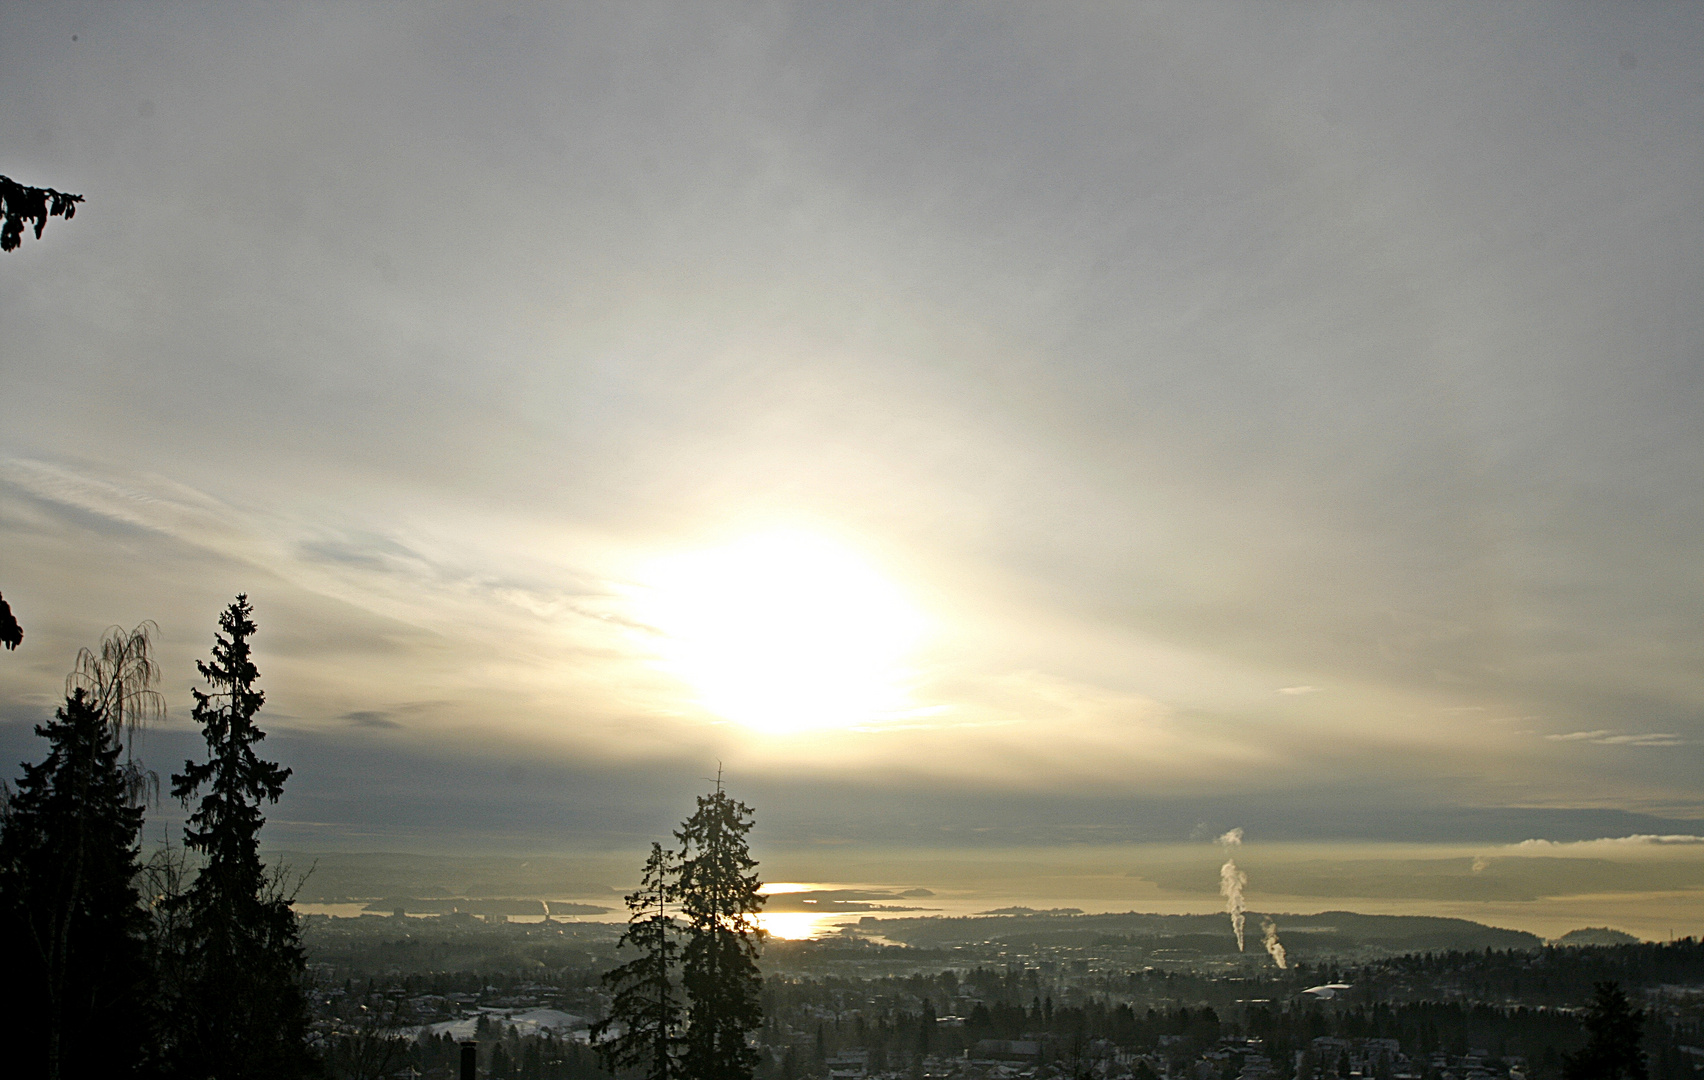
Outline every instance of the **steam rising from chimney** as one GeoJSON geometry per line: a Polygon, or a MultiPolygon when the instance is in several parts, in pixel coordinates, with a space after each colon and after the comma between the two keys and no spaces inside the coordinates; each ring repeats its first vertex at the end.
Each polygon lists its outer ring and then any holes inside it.
{"type": "Polygon", "coordinates": [[[1275,962],[1278,968],[1287,969],[1287,955],[1284,947],[1279,940],[1275,923],[1269,919],[1263,919],[1262,924],[1264,946],[1275,962]]]}
{"type": "Polygon", "coordinates": [[[1244,951],[1245,937],[1245,906],[1242,888],[1248,883],[1247,875],[1238,869],[1234,861],[1228,859],[1221,869],[1221,892],[1227,899],[1227,909],[1236,938],[1239,952],[1244,951]]]}
{"type": "MultiPolygon", "coordinates": [[[[1240,953],[1245,949],[1245,906],[1243,890],[1248,881],[1247,875],[1238,869],[1233,859],[1228,858],[1221,870],[1221,894],[1226,897],[1227,908],[1240,953]]],[[[1233,828],[1218,838],[1218,844],[1227,847],[1236,847],[1241,845],[1243,834],[1242,828],[1233,828]]]]}

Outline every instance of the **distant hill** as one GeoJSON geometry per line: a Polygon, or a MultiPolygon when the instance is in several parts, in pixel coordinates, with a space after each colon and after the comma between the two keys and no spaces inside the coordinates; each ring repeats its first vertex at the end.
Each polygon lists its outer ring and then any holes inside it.
{"type": "MultiPolygon", "coordinates": [[[[868,928],[889,940],[919,947],[939,947],[980,942],[1063,947],[1132,949],[1158,960],[1237,955],[1236,944],[1226,915],[1160,915],[1133,912],[1095,915],[1042,913],[952,918],[885,919],[868,928]]],[[[1289,954],[1294,957],[1365,957],[1429,951],[1538,950],[1544,941],[1531,933],[1491,927],[1463,919],[1422,916],[1369,915],[1335,911],[1311,915],[1265,915],[1249,912],[1247,948],[1256,956],[1264,953],[1259,943],[1262,918],[1272,919],[1289,954]]]]}
{"type": "Polygon", "coordinates": [[[1639,943],[1641,939],[1625,932],[1606,927],[1589,927],[1570,931],[1555,940],[1553,944],[1572,947],[1633,945],[1639,943]]]}

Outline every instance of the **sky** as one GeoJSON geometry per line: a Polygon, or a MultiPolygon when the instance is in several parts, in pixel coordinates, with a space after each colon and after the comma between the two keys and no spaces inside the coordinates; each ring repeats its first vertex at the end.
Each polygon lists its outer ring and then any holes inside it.
{"type": "Polygon", "coordinates": [[[777,844],[1001,845],[1202,840],[1242,825],[1251,839],[1518,843],[1704,831],[1704,78],[1704,8],[1690,4],[1188,4],[3,5],[0,18],[0,174],[86,196],[77,214],[0,259],[0,586],[27,638],[0,659],[0,761],[28,760],[77,653],[111,626],[154,620],[170,715],[142,751],[169,764],[195,751],[189,692],[223,606],[241,591],[254,602],[269,748],[296,770],[273,834],[302,848],[613,847],[660,835],[719,767],[777,844]]]}

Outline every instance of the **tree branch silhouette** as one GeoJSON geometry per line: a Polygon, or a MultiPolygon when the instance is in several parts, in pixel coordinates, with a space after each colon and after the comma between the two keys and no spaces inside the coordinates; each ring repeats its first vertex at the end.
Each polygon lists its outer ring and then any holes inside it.
{"type": "Polygon", "coordinates": [[[74,217],[77,204],[85,201],[83,196],[61,192],[51,188],[33,187],[21,184],[0,174],[0,251],[13,251],[21,245],[23,231],[26,223],[32,224],[35,238],[40,239],[49,217],[61,217],[69,221],[74,217]]]}

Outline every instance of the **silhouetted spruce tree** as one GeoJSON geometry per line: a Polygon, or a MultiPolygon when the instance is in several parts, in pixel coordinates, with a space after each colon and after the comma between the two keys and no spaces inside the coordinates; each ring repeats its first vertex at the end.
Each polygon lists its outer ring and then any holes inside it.
{"type": "Polygon", "coordinates": [[[186,761],[184,773],[173,776],[172,795],[185,803],[206,789],[185,828],[185,847],[203,859],[198,874],[178,902],[184,908],[182,982],[174,1002],[174,1039],[170,1050],[178,1075],[195,1080],[302,1077],[315,1066],[307,1045],[308,1016],[304,990],[305,957],[295,913],[258,856],[258,838],[264,822],[261,801],[277,802],[291,770],[258,758],[253,746],[265,737],[253,718],[264,702],[248,640],[256,630],[247,596],[239,595],[221,616],[211,661],[196,665],[211,689],[194,691],[194,717],[202,726],[209,756],[205,763],[186,761]]]}
{"type": "Polygon", "coordinates": [[[8,1070],[12,1075],[45,1077],[132,1076],[142,1071],[152,1018],[147,934],[149,922],[133,882],[138,870],[138,836],[144,812],[130,801],[120,760],[120,746],[108,720],[79,689],[37,734],[49,740],[49,752],[43,763],[27,766],[0,824],[0,972],[18,1000],[6,1018],[16,1037],[10,1040],[8,1070]]]}
{"type": "Polygon", "coordinates": [[[640,888],[624,898],[631,916],[617,947],[631,947],[639,953],[634,959],[604,974],[601,981],[613,996],[609,1015],[592,1029],[600,1061],[612,1072],[621,1069],[637,1070],[648,1080],[670,1080],[677,1075],[676,1060],[680,1039],[681,1003],[674,981],[681,928],[669,910],[677,889],[677,868],[673,853],[655,842],[643,871],[640,888]]]}
{"type": "Polygon", "coordinates": [[[728,797],[719,778],[713,793],[697,798],[697,810],[674,835],[681,845],[677,895],[688,929],[681,960],[683,988],[687,998],[687,1023],[680,1062],[680,1075],[687,1080],[750,1080],[760,1057],[747,1036],[761,1025],[761,978],[756,961],[763,934],[753,918],[765,902],[745,836],[752,827],[751,808],[728,797]]]}
{"type": "Polygon", "coordinates": [[[1646,1056],[1642,1047],[1644,1014],[1632,1007],[1620,986],[1614,982],[1595,983],[1595,999],[1585,1014],[1584,1025],[1588,1034],[1588,1043],[1580,1050],[1565,1057],[1563,1071],[1564,1080],[1647,1080],[1646,1056]]]}

